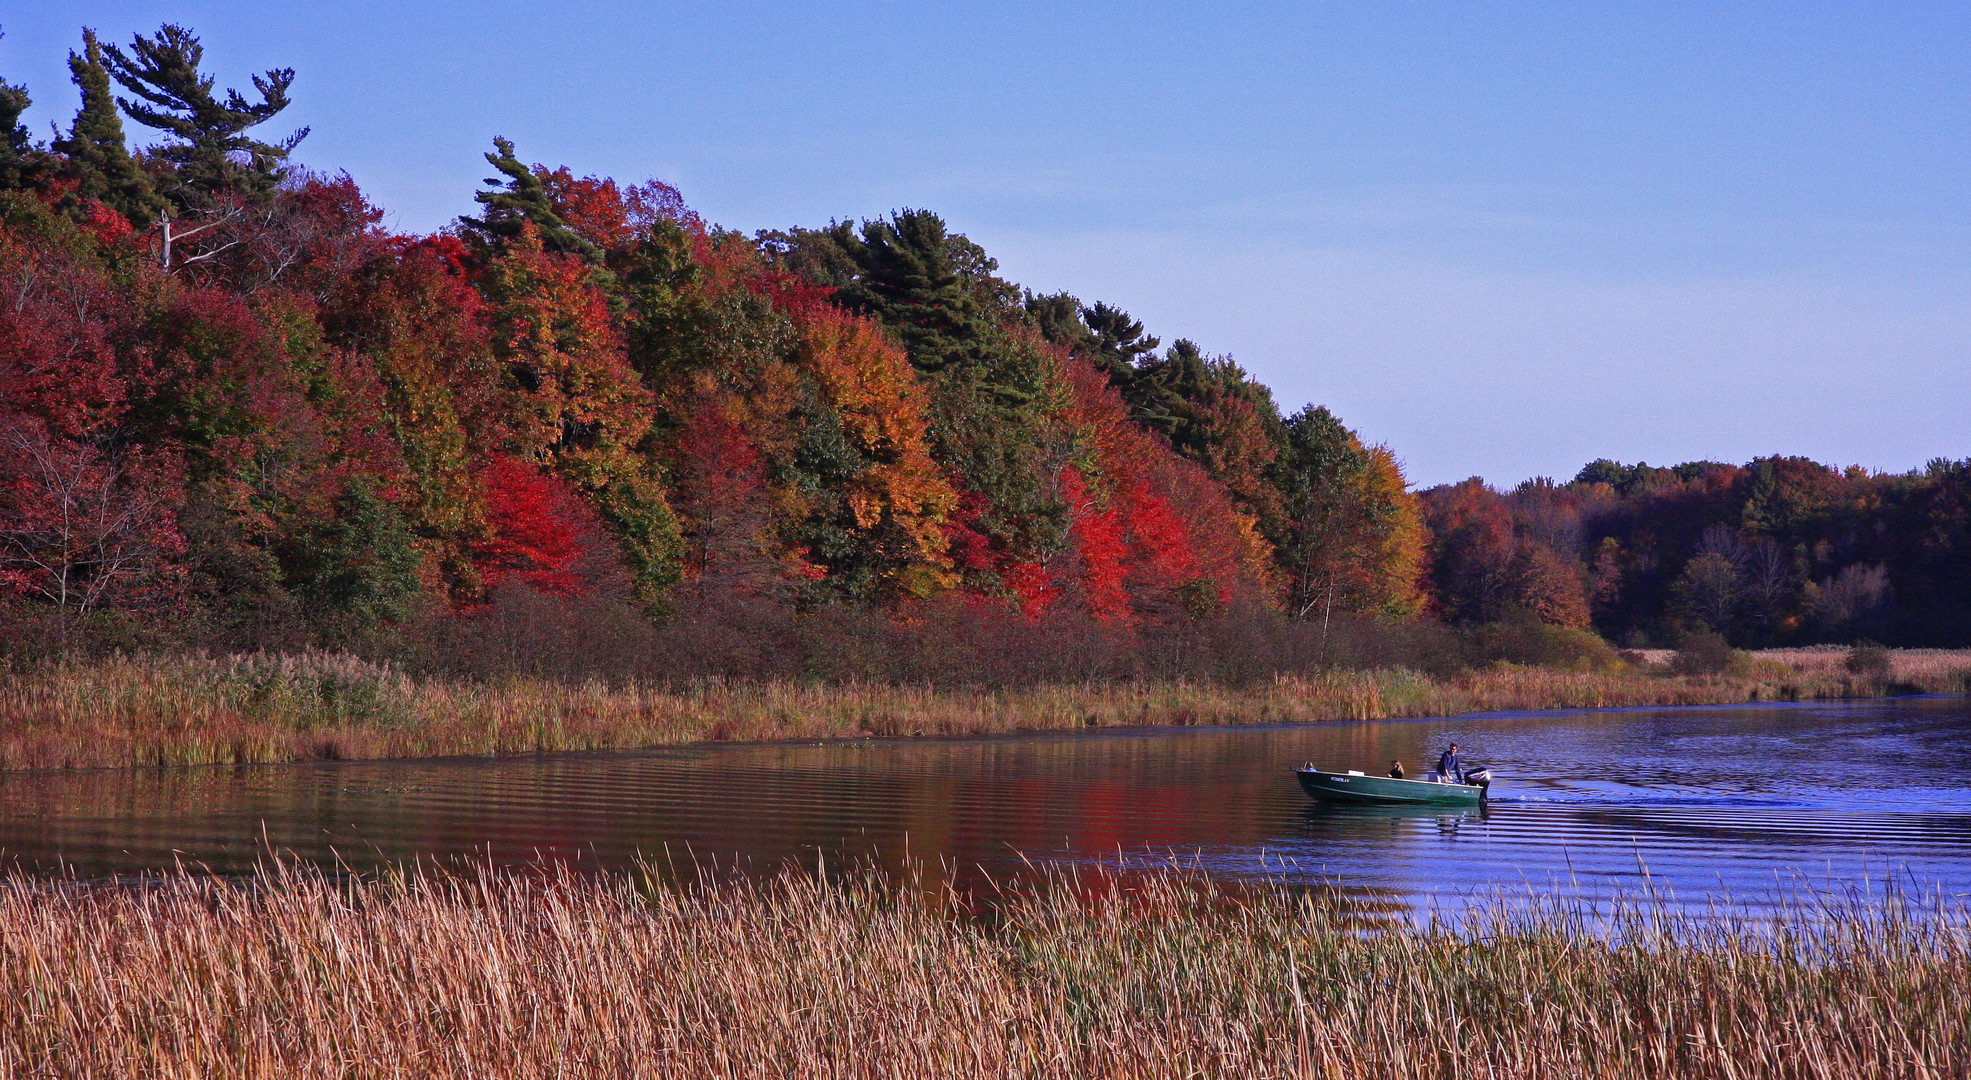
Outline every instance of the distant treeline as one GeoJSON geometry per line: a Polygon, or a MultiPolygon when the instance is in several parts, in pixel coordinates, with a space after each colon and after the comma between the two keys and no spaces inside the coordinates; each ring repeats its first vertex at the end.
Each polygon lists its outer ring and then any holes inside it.
{"type": "Polygon", "coordinates": [[[291,69],[255,75],[252,93],[217,92],[194,35],[172,25],[118,48],[87,32],[69,64],[83,103],[68,130],[43,145],[19,123],[29,92],[0,82],[0,577],[7,652],[158,642],[225,648],[454,642],[461,654],[526,656],[538,632],[559,641],[668,642],[681,669],[786,668],[773,637],[827,629],[803,650],[877,648],[903,626],[915,642],[963,632],[975,663],[995,640],[1168,653],[1301,625],[1285,652],[1320,663],[1369,624],[1535,622],[1594,628],[1623,643],[1669,643],[1702,626],[1747,643],[1875,638],[1912,645],[1971,643],[1970,461],[1890,478],[1795,459],[1654,469],[1597,462],[1566,487],[1538,481],[1502,495],[1477,482],[1411,493],[1390,448],[1365,444],[1326,408],[1282,415],[1265,386],[1187,339],[1165,346],[1119,308],[1010,284],[987,253],[926,210],[748,236],[705,222],[660,180],[631,185],[527,163],[497,138],[479,212],[434,235],[393,234],[349,177],[309,173],[289,161],[305,130],[270,143],[254,134],[287,106],[291,69]],[[134,152],[125,141],[125,116],[163,134],[134,152]]]}
{"type": "Polygon", "coordinates": [[[1923,471],[1889,476],[1852,467],[1842,472],[1800,457],[1768,457],[1740,466],[1702,461],[1666,468],[1593,461],[1566,485],[1538,478],[1502,494],[1475,480],[1428,489],[1421,496],[1432,539],[1431,578],[1434,598],[1446,618],[1465,624],[1529,613],[1549,623],[1591,627],[1623,646],[1676,644],[1690,628],[1708,628],[1743,646],[1870,640],[1915,646],[1971,643],[1971,461],[1934,460],[1923,471]]]}

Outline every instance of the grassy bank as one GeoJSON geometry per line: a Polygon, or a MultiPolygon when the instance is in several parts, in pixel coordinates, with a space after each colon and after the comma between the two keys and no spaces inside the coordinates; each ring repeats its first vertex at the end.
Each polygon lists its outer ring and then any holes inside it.
{"type": "Polygon", "coordinates": [[[1447,715],[1492,710],[1699,704],[1964,691],[1971,673],[1971,652],[1892,652],[1887,671],[1859,676],[1846,671],[1839,650],[1756,656],[1733,673],[1687,677],[1642,663],[1608,672],[1498,666],[1438,680],[1405,670],[1337,671],[1310,677],[1282,677],[1243,689],[1185,683],[1099,683],[1008,689],[701,681],[680,685],[573,683],[521,678],[484,682],[412,677],[386,666],[333,654],[115,658],[79,663],[44,662],[0,669],[0,769],[266,762],[625,748],[708,741],[803,739],[868,735],[959,735],[1126,725],[1221,725],[1447,715]]]}
{"type": "Polygon", "coordinates": [[[149,889],[66,889],[23,878],[0,883],[0,1069],[10,1076],[553,1077],[1516,1077],[1944,1077],[1971,1071],[1971,931],[1963,912],[1889,901],[1798,908],[1767,927],[1639,909],[1617,915],[1612,933],[1564,906],[1532,911],[1500,907],[1445,922],[1364,928],[1361,916],[1324,897],[1265,891],[1231,900],[1175,873],[1124,883],[1053,879],[980,921],[947,917],[872,880],[825,884],[804,876],[679,892],[633,880],[416,874],[380,882],[333,883],[306,871],[279,869],[242,884],[181,876],[149,889]]]}

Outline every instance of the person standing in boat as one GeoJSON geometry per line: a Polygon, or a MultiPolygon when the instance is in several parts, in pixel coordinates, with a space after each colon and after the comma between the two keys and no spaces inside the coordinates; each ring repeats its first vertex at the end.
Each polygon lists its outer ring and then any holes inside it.
{"type": "Polygon", "coordinates": [[[1437,769],[1441,782],[1450,783],[1463,783],[1462,764],[1458,754],[1458,744],[1453,741],[1439,758],[1437,769]]]}

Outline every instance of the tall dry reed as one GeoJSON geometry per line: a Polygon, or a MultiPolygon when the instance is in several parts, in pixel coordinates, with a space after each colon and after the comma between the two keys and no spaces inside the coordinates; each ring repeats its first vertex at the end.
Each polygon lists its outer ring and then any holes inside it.
{"type": "Polygon", "coordinates": [[[1281,677],[1242,688],[1187,682],[1073,684],[994,688],[703,679],[680,684],[569,682],[519,677],[482,681],[410,676],[388,665],[327,653],[234,655],[220,658],[146,655],[0,666],[0,769],[265,762],[630,748],[703,741],[807,739],[850,736],[960,735],[1127,725],[1227,725],[1449,715],[1492,710],[1689,705],[1967,689],[1971,652],[1924,654],[1919,665],[1897,655],[1885,677],[1859,678],[1832,664],[1755,663],[1750,674],[1678,676],[1642,670],[1574,671],[1499,665],[1440,680],[1395,668],[1281,677]]]}
{"type": "Polygon", "coordinates": [[[1895,898],[1792,907],[1767,923],[1630,906],[1605,919],[1568,904],[1493,906],[1445,922],[1372,925],[1335,899],[1263,889],[1230,898],[1179,872],[1100,882],[1054,875],[981,920],[944,915],[873,878],[831,882],[805,875],[676,891],[640,879],[418,872],[363,883],[279,865],[243,883],[181,875],[132,889],[65,886],[19,877],[0,883],[0,1072],[15,1077],[1176,1077],[1962,1077],[1971,1069],[1971,931],[1962,908],[1923,908],[1895,898]]]}

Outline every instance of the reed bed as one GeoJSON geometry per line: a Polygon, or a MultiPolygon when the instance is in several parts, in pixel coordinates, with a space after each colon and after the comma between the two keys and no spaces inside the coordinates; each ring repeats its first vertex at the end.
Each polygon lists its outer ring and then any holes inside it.
{"type": "Polygon", "coordinates": [[[1896,654],[1887,673],[1857,677],[1833,660],[1799,664],[1763,659],[1734,675],[1676,676],[1641,667],[1604,671],[1573,671],[1500,665],[1438,680],[1404,669],[1328,672],[1237,687],[1195,683],[1095,683],[1014,688],[701,680],[680,684],[569,682],[517,677],[483,682],[411,676],[392,666],[329,653],[180,656],[143,655],[0,666],[0,770],[362,759],[630,748],[708,741],[760,741],[869,736],[964,735],[1131,725],[1226,725],[1451,715],[1476,711],[1698,704],[1964,691],[1971,676],[1971,652],[1896,654]]]}
{"type": "Polygon", "coordinates": [[[1715,911],[1693,916],[1647,904],[1599,910],[1566,903],[1492,903],[1451,918],[1370,924],[1338,897],[1260,887],[1231,896],[1176,870],[1123,879],[1052,874],[975,918],[925,904],[880,878],[787,873],[775,880],[664,888],[646,876],[517,875],[424,869],[367,880],[334,880],[314,870],[275,863],[244,882],[181,873],[132,888],[85,887],[15,876],[0,884],[0,1072],[15,1077],[1229,1077],[1844,1077],[1961,1077],[1971,1070],[1971,931],[1962,909],[1882,897],[1810,902],[1755,921],[1715,911]]]}
{"type": "MultiPolygon", "coordinates": [[[[1763,649],[1744,654],[1751,669],[1767,677],[1783,668],[1819,688],[1846,687],[1860,694],[1885,687],[1947,685],[1971,673],[1971,650],[1924,648],[1878,649],[1888,667],[1877,678],[1860,677],[1848,668],[1855,649],[1838,645],[1817,645],[1804,647],[1763,649]]],[[[1660,670],[1669,668],[1677,652],[1670,649],[1627,650],[1623,655],[1636,657],[1643,670],[1660,670]]]]}

